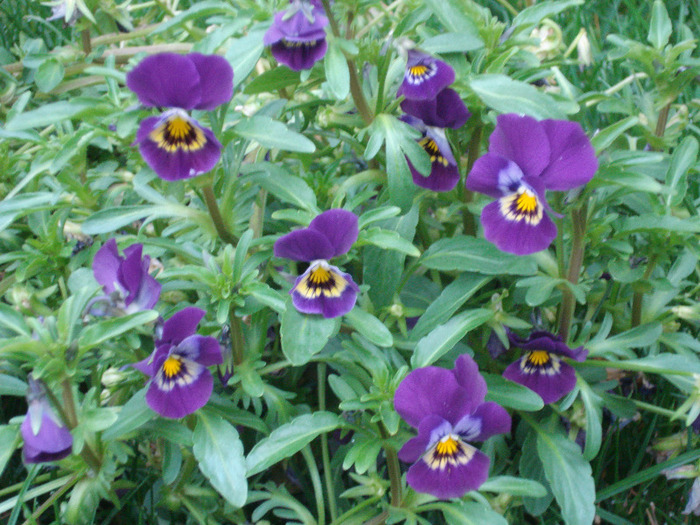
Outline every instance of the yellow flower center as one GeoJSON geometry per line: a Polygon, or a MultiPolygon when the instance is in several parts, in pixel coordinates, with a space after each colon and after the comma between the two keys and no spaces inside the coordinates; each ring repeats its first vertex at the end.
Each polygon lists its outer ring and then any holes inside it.
{"type": "Polygon", "coordinates": [[[187,152],[191,152],[200,150],[207,144],[207,138],[203,131],[192,123],[186,115],[182,114],[176,114],[169,117],[149,133],[149,138],[158,145],[158,147],[172,153],[182,150],[187,152]]]}
{"type": "Polygon", "coordinates": [[[419,77],[425,75],[428,71],[429,68],[425,65],[421,64],[409,67],[409,74],[414,77],[419,77]]]}
{"type": "Polygon", "coordinates": [[[536,350],[529,353],[527,360],[530,364],[537,366],[541,366],[547,364],[550,360],[550,354],[546,351],[540,350],[536,350]]]}
{"type": "Polygon", "coordinates": [[[163,372],[166,378],[171,378],[179,374],[182,368],[182,362],[180,358],[176,356],[169,356],[164,362],[162,366],[163,372]]]}
{"type": "Polygon", "coordinates": [[[516,206],[518,211],[522,213],[528,214],[534,212],[537,207],[537,199],[535,195],[526,191],[517,196],[516,206]]]}
{"type": "Polygon", "coordinates": [[[329,268],[319,265],[310,272],[308,279],[311,284],[318,285],[326,284],[332,279],[332,275],[329,268]]]}
{"type": "Polygon", "coordinates": [[[436,444],[436,453],[440,456],[453,456],[458,451],[459,447],[458,443],[452,436],[448,436],[436,444]]]}

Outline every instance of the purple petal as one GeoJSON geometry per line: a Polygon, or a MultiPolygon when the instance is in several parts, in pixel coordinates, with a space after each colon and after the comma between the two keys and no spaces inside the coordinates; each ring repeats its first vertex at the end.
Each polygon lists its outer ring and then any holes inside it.
{"type": "Polygon", "coordinates": [[[561,355],[575,360],[581,362],[585,360],[588,354],[588,350],[581,346],[575,349],[569,348],[562,340],[560,336],[544,331],[535,331],[530,334],[527,340],[522,339],[518,337],[512,331],[508,330],[508,336],[512,345],[525,350],[543,350],[557,355],[561,355]]]}
{"type": "Polygon", "coordinates": [[[41,411],[41,423],[37,434],[33,434],[31,422],[31,411],[28,412],[20,427],[25,446],[29,447],[27,456],[36,457],[34,452],[54,454],[62,453],[67,449],[69,453],[62,456],[63,457],[69,454],[72,446],[73,439],[69,430],[65,427],[57,423],[52,416],[51,409],[47,402],[42,402],[43,406],[41,411]]]}
{"type": "Polygon", "coordinates": [[[143,373],[144,374],[152,377],[155,373],[154,366],[155,356],[155,352],[154,352],[142,361],[136,362],[125,366],[130,366],[143,373]]]}
{"type": "Polygon", "coordinates": [[[322,39],[303,41],[299,44],[291,43],[285,39],[271,45],[271,53],[278,62],[287,66],[294,71],[300,71],[312,68],[315,63],[323,58],[327,51],[327,42],[325,38],[322,39]]]}
{"type": "Polygon", "coordinates": [[[196,411],[207,403],[213,390],[213,379],[211,373],[201,365],[196,364],[193,368],[192,372],[194,376],[191,381],[185,384],[174,383],[173,388],[167,391],[158,387],[157,377],[153,378],[146,394],[146,402],[153,410],[162,416],[169,418],[181,418],[196,411]]]}
{"type": "Polygon", "coordinates": [[[287,11],[280,11],[275,14],[272,25],[265,34],[263,38],[264,45],[271,45],[279,42],[284,39],[291,42],[307,42],[325,39],[325,28],[328,24],[328,20],[322,9],[315,8],[311,11],[313,20],[311,23],[302,10],[298,10],[289,17],[287,11]]]}
{"type": "Polygon", "coordinates": [[[406,158],[409,168],[411,172],[413,181],[417,186],[437,192],[446,192],[451,190],[458,184],[460,177],[459,170],[456,165],[449,164],[445,166],[439,162],[432,162],[430,174],[426,177],[422,176],[413,166],[411,162],[406,158]]]}
{"type": "Polygon", "coordinates": [[[231,100],[233,93],[233,77],[234,73],[232,67],[226,59],[217,55],[204,55],[197,53],[186,55],[194,65],[199,75],[199,85],[201,93],[200,101],[193,108],[203,110],[212,110],[218,106],[231,100]]]}
{"type": "Polygon", "coordinates": [[[543,127],[549,140],[551,153],[549,164],[541,175],[544,184],[547,189],[558,191],[565,191],[585,184],[591,180],[598,167],[598,162],[592,145],[579,123],[561,120],[545,120],[540,123],[543,127]]]}
{"type": "Polygon", "coordinates": [[[471,356],[467,354],[462,354],[455,360],[455,367],[451,370],[457,382],[467,393],[469,398],[468,413],[472,413],[477,407],[483,403],[487,390],[486,382],[482,375],[479,373],[478,366],[471,356]]]}
{"type": "Polygon", "coordinates": [[[173,349],[171,353],[182,355],[204,366],[210,366],[224,363],[220,345],[216,338],[209,336],[193,335],[186,338],[173,349]]]}
{"type": "Polygon", "coordinates": [[[427,54],[414,50],[409,50],[406,70],[403,81],[397,93],[397,97],[403,95],[406,99],[417,100],[428,100],[436,98],[439,92],[454,82],[455,76],[453,68],[446,63],[427,54]]]}
{"type": "Polygon", "coordinates": [[[478,158],[474,164],[466,180],[466,186],[468,190],[482,193],[497,198],[516,191],[521,186],[524,176],[518,165],[504,157],[493,153],[488,153],[478,158]]]}
{"type": "Polygon", "coordinates": [[[418,435],[407,441],[399,451],[398,456],[401,461],[408,463],[412,463],[418,460],[428,449],[432,444],[451,431],[452,427],[448,422],[438,415],[432,414],[422,419],[418,427],[418,435]]]}
{"type": "Polygon", "coordinates": [[[187,307],[172,315],[163,325],[161,340],[157,341],[159,345],[167,344],[176,345],[195,333],[197,326],[206,313],[204,310],[196,307],[187,307]]]}
{"type": "Polygon", "coordinates": [[[154,140],[153,135],[157,134],[158,128],[165,123],[168,114],[158,117],[148,117],[141,122],[134,144],[138,144],[140,153],[146,162],[160,178],[171,181],[191,178],[209,171],[216,165],[221,155],[222,146],[216,138],[211,130],[200,125],[196,120],[186,117],[189,123],[197,131],[193,133],[201,133],[201,144],[194,149],[190,150],[181,145],[176,146],[174,151],[168,151],[164,145],[154,140]]]}
{"type": "Polygon", "coordinates": [[[146,57],[133,69],[127,74],[126,81],[127,87],[136,94],[142,104],[152,107],[176,107],[189,110],[195,108],[200,102],[201,98],[200,77],[193,61],[186,56],[170,53],[161,53],[146,57]]]}
{"type": "Polygon", "coordinates": [[[135,306],[140,310],[145,310],[152,309],[158,301],[162,288],[160,283],[152,276],[146,273],[144,273],[139,290],[131,306],[135,306]]]}
{"type": "Polygon", "coordinates": [[[93,259],[93,274],[98,283],[103,286],[105,293],[110,294],[115,291],[115,283],[118,283],[117,274],[120,265],[123,259],[120,257],[115,239],[111,238],[98,250],[93,259]]]}
{"type": "Polygon", "coordinates": [[[309,228],[305,228],[293,231],[281,237],[275,242],[273,250],[275,256],[298,261],[303,261],[308,262],[321,259],[327,260],[333,257],[335,249],[328,238],[324,234],[309,228]]]}
{"type": "Polygon", "coordinates": [[[406,99],[401,102],[401,107],[404,112],[418,118],[423,121],[426,125],[441,128],[449,128],[456,129],[462,127],[471,115],[457,92],[450,88],[445,88],[439,92],[435,98],[426,100],[406,99]]]}
{"type": "Polygon", "coordinates": [[[576,383],[576,378],[574,368],[562,361],[557,362],[558,371],[556,368],[536,368],[533,370],[526,366],[527,358],[526,354],[515,362],[509,365],[503,373],[503,377],[526,387],[538,394],[543,400],[545,404],[556,402],[573,389],[576,383]]]}
{"type": "Polygon", "coordinates": [[[531,225],[525,220],[513,221],[506,218],[502,214],[500,201],[494,201],[486,206],[482,211],[481,217],[485,238],[497,246],[502,251],[519,255],[526,255],[546,249],[556,237],[557,231],[556,226],[544,211],[540,221],[535,225],[531,225]]]}
{"type": "Polygon", "coordinates": [[[320,214],[312,220],[308,229],[317,231],[327,238],[334,250],[333,257],[347,253],[357,239],[359,231],[358,228],[358,217],[352,212],[342,209],[331,209],[320,214]]]}
{"type": "Polygon", "coordinates": [[[336,266],[328,266],[333,275],[337,286],[329,293],[322,291],[317,294],[311,292],[308,286],[303,285],[304,280],[310,275],[311,267],[295,281],[294,287],[290,291],[293,305],[299,312],[307,314],[319,314],[327,318],[334,318],[347,314],[355,305],[359,288],[350,275],[340,271],[336,266]]]}
{"type": "Polygon", "coordinates": [[[549,141],[543,125],[531,117],[513,114],[506,114],[497,116],[497,125],[490,137],[489,152],[500,155],[516,163],[526,177],[538,177],[548,165],[550,160],[550,150],[549,141]]]}
{"type": "Polygon", "coordinates": [[[452,371],[433,366],[416,369],[409,373],[396,390],[394,397],[394,408],[408,424],[415,428],[419,428],[419,423],[428,415],[438,415],[453,425],[469,412],[472,403],[467,390],[459,386],[452,371]]]}
{"type": "Polygon", "coordinates": [[[463,436],[465,440],[474,441],[483,441],[494,435],[508,433],[510,433],[511,427],[511,417],[504,408],[493,402],[482,403],[472,414],[466,416],[454,426],[454,431],[463,436]]]}
{"type": "Polygon", "coordinates": [[[142,253],[142,244],[133,244],[124,250],[125,257],[119,267],[117,276],[121,285],[127,293],[125,300],[127,307],[134,300],[139,290],[143,276],[142,253]]]}
{"type": "Polygon", "coordinates": [[[470,491],[477,489],[487,480],[490,460],[484,453],[474,449],[474,454],[469,462],[463,465],[449,466],[443,469],[431,469],[423,459],[419,460],[409,468],[406,478],[408,485],[418,492],[430,494],[441,499],[458,498],[470,491]]]}

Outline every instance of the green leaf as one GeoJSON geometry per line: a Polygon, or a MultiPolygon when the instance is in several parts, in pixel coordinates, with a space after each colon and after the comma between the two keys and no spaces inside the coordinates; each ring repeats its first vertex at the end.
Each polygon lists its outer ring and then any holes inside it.
{"type": "Polygon", "coordinates": [[[647,39],[656,49],[661,49],[668,44],[672,31],[672,24],[663,0],[655,0],[652,9],[650,26],[647,39]]]}
{"type": "MultiPolygon", "coordinates": [[[[230,62],[234,72],[234,88],[240,85],[254,69],[264,49],[263,40],[264,31],[253,31],[238,39],[232,39],[225,54],[225,58],[230,62]]],[[[278,69],[286,69],[284,68],[275,68],[278,69]]]]}
{"type": "Polygon", "coordinates": [[[281,341],[282,351],[289,361],[295,366],[305,365],[311,358],[322,350],[330,338],[339,330],[340,318],[326,319],[319,315],[309,314],[303,314],[297,311],[289,299],[285,311],[281,316],[281,341]]]}
{"type": "Polygon", "coordinates": [[[63,64],[57,58],[47,58],[38,68],[35,74],[34,80],[40,92],[47,93],[54,89],[63,79],[65,71],[63,64]]]}
{"type": "Polygon", "coordinates": [[[528,513],[534,516],[539,516],[545,512],[551,503],[554,497],[552,493],[541,462],[536,449],[536,433],[532,430],[527,433],[524,441],[521,447],[520,461],[518,466],[520,475],[539,482],[546,490],[546,494],[541,497],[523,497],[523,503],[528,513]]]}
{"type": "Polygon", "coordinates": [[[81,228],[84,234],[94,235],[113,232],[134,222],[147,218],[153,219],[157,218],[178,217],[182,214],[176,210],[181,209],[187,210],[186,207],[178,205],[176,209],[166,206],[142,205],[129,205],[111,208],[101,209],[91,215],[82,223],[81,228]]]}
{"type": "Polygon", "coordinates": [[[267,116],[259,115],[255,115],[240,121],[231,128],[236,134],[246,139],[255,141],[267,148],[274,148],[287,151],[307,153],[313,153],[316,149],[314,143],[303,135],[289,129],[286,125],[267,116]]]}
{"type": "Polygon", "coordinates": [[[9,330],[17,335],[31,335],[31,331],[27,326],[22,315],[16,310],[8,305],[0,303],[0,326],[9,330]]]}
{"type": "Polygon", "coordinates": [[[504,75],[496,74],[483,74],[473,77],[469,84],[471,88],[487,106],[501,113],[518,113],[528,115],[538,119],[566,119],[566,113],[574,113],[578,111],[578,104],[564,111],[550,95],[539,91],[530,84],[512,79],[504,75]]]}
{"type": "Polygon", "coordinates": [[[596,394],[584,380],[578,378],[577,382],[586,413],[586,437],[583,457],[590,462],[599,452],[602,442],[602,407],[601,409],[602,400],[600,396],[596,394]]]}
{"type": "Polygon", "coordinates": [[[540,428],[537,431],[537,450],[552,491],[562,511],[562,517],[566,525],[591,525],[595,517],[595,487],[590,464],[583,458],[579,445],[569,439],[559,432],[548,433],[540,428]]]}
{"type": "Polygon", "coordinates": [[[591,142],[596,152],[599,153],[606,149],[619,137],[627,130],[636,125],[639,121],[638,117],[634,116],[630,116],[602,129],[591,138],[591,142]]]}
{"type": "Polygon", "coordinates": [[[345,320],[356,330],[370,341],[380,347],[391,347],[393,344],[393,338],[391,332],[381,321],[371,314],[365,311],[356,305],[349,313],[345,315],[345,320]]]}
{"type": "Polygon", "coordinates": [[[37,127],[43,127],[69,119],[76,118],[82,113],[93,108],[94,102],[78,99],[74,99],[70,101],[63,101],[45,104],[36,109],[19,114],[6,123],[5,129],[13,131],[24,130],[37,127]]]}
{"type": "Polygon", "coordinates": [[[261,440],[255,445],[246,458],[247,470],[247,476],[252,476],[267,469],[274,464],[298,452],[320,434],[330,432],[343,425],[343,420],[335,414],[328,412],[314,412],[316,413],[301,415],[274,430],[268,437],[261,440]]]}
{"type": "Polygon", "coordinates": [[[283,313],[286,309],[286,298],[283,297],[281,293],[273,289],[268,285],[259,281],[254,281],[251,283],[246,285],[241,291],[242,295],[248,295],[254,298],[262,304],[271,308],[278,313],[283,313]]]}
{"type": "Polygon", "coordinates": [[[337,100],[343,100],[348,96],[350,82],[348,65],[344,55],[341,49],[338,45],[336,39],[331,39],[328,44],[327,52],[324,58],[324,63],[326,78],[331,91],[337,100]]]}
{"type": "Polygon", "coordinates": [[[316,206],[316,198],[313,191],[304,180],[288,173],[284,168],[268,162],[263,163],[258,163],[246,166],[241,170],[242,174],[247,175],[250,181],[257,184],[284,202],[292,204],[303,209],[318,213],[316,206]]]}
{"type": "Polygon", "coordinates": [[[542,484],[534,480],[521,478],[510,476],[497,476],[488,479],[479,489],[481,491],[499,493],[505,493],[517,496],[527,496],[537,498],[546,496],[547,490],[542,484]]]}
{"type": "Polygon", "coordinates": [[[700,233],[700,216],[693,216],[689,218],[682,218],[668,215],[662,216],[652,213],[649,213],[634,217],[628,217],[624,219],[622,225],[615,233],[615,237],[619,237],[628,238],[631,234],[639,232],[650,231],[671,232],[684,234],[685,233],[700,233]]]}
{"type": "Polygon", "coordinates": [[[418,341],[414,352],[411,358],[411,367],[416,368],[430,365],[436,361],[455,346],[468,332],[488,321],[494,316],[495,312],[489,309],[476,309],[463,312],[454,317],[444,324],[435,328],[427,335],[418,341]]]}
{"type": "Polygon", "coordinates": [[[13,376],[5,374],[0,374],[0,396],[9,396],[24,397],[27,393],[27,384],[23,381],[13,376]]]}
{"type": "Polygon", "coordinates": [[[113,339],[135,328],[141,327],[158,319],[158,312],[154,310],[147,310],[121,317],[100,321],[87,327],[80,335],[79,340],[80,351],[84,351],[94,347],[108,340],[113,339]]]}
{"type": "Polygon", "coordinates": [[[666,199],[666,206],[668,210],[672,206],[678,206],[683,202],[687,189],[687,176],[689,171],[696,165],[699,147],[697,139],[692,136],[687,136],[680,143],[673,153],[668,171],[666,175],[666,184],[668,188],[668,193],[666,199]]]}
{"type": "Polygon", "coordinates": [[[179,26],[190,20],[195,20],[207,18],[213,15],[223,15],[236,16],[236,10],[228,3],[210,0],[205,0],[197,3],[185,11],[178,14],[165,22],[160,23],[150,34],[155,35],[179,26]]]}
{"type": "Polygon", "coordinates": [[[300,72],[295,71],[285,67],[277,67],[257,76],[246,85],[243,91],[246,94],[268,93],[300,83],[300,72]]]}
{"type": "Polygon", "coordinates": [[[583,4],[584,0],[564,0],[560,1],[551,1],[538,3],[522,10],[512,21],[512,26],[515,27],[529,25],[537,25],[544,18],[552,16],[570,7],[583,4]]]}
{"type": "Polygon", "coordinates": [[[508,525],[506,519],[500,514],[496,512],[484,504],[473,502],[466,502],[455,500],[454,502],[446,503],[440,503],[435,505],[442,511],[445,520],[448,525],[508,525]]]}
{"type": "Polygon", "coordinates": [[[193,453],[198,462],[199,468],[219,493],[232,505],[239,508],[245,504],[247,498],[248,490],[246,475],[246,464],[243,447],[235,428],[218,415],[209,413],[205,410],[199,410],[197,414],[197,422],[193,435],[193,453]]]}
{"type": "Polygon", "coordinates": [[[457,236],[450,238],[444,238],[432,244],[419,260],[424,267],[445,271],[467,271],[490,275],[506,274],[511,275],[531,275],[537,272],[537,264],[532,256],[516,256],[502,252],[492,244],[484,239],[465,236],[457,236]]]}
{"type": "Polygon", "coordinates": [[[536,411],[541,410],[544,406],[542,398],[533,391],[524,386],[506,379],[499,375],[484,373],[483,376],[486,381],[488,389],[487,391],[486,400],[496,402],[502,406],[516,410],[529,411],[536,411]]]}
{"type": "Polygon", "coordinates": [[[2,231],[14,222],[19,216],[23,216],[46,207],[52,207],[57,201],[59,196],[55,193],[42,192],[40,193],[29,193],[18,195],[0,202],[0,231],[2,231]]]}
{"type": "Polygon", "coordinates": [[[441,34],[427,39],[421,44],[421,48],[427,52],[433,54],[457,52],[462,53],[479,49],[485,45],[477,31],[473,33],[466,32],[448,33],[441,34]]]}
{"type": "Polygon", "coordinates": [[[434,301],[430,305],[419,319],[415,326],[410,333],[410,338],[415,341],[424,336],[437,325],[445,322],[471,297],[482,287],[492,279],[478,274],[468,273],[463,273],[442,290],[439,297],[434,301]]]}
{"type": "Polygon", "coordinates": [[[143,388],[134,395],[122,408],[115,423],[111,426],[103,433],[102,437],[105,441],[109,441],[124,437],[130,434],[145,424],[156,416],[155,412],[147,405],[145,400],[146,388],[143,388]]]}
{"type": "Polygon", "coordinates": [[[400,252],[410,256],[416,257],[420,257],[420,252],[416,246],[402,237],[398,232],[375,227],[361,231],[357,241],[359,241],[377,246],[385,250],[392,250],[400,252]]]}
{"type": "Polygon", "coordinates": [[[0,427],[0,476],[1,476],[10,458],[14,452],[19,442],[19,425],[4,425],[0,427]]]}
{"type": "Polygon", "coordinates": [[[655,322],[643,325],[608,338],[603,337],[601,338],[596,337],[585,344],[589,352],[589,358],[594,356],[619,355],[625,355],[624,350],[630,348],[635,348],[648,346],[656,342],[661,335],[663,330],[660,323],[655,322]]]}
{"type": "Polygon", "coordinates": [[[434,14],[440,21],[450,32],[457,33],[478,34],[478,29],[473,21],[465,12],[459,1],[451,0],[426,0],[425,3],[434,14]]]}

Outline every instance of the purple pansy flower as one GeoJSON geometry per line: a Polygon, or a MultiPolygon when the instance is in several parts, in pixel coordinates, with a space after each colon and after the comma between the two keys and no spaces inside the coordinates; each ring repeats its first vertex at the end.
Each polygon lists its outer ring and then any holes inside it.
{"type": "Polygon", "coordinates": [[[93,260],[93,272],[96,280],[101,284],[106,295],[93,300],[89,307],[91,313],[112,315],[120,313],[132,313],[142,310],[152,309],[158,300],[162,286],[148,273],[150,262],[150,256],[142,256],[142,244],[133,244],[125,249],[123,258],[119,253],[116,241],[112,237],[97,252],[93,260]],[[95,303],[106,305],[104,310],[94,307],[95,303]]]}
{"type": "Polygon", "coordinates": [[[440,128],[448,128],[457,129],[463,126],[471,114],[457,92],[450,88],[445,88],[439,92],[435,98],[431,99],[404,99],[401,103],[402,110],[406,113],[421,120],[425,125],[440,128]]]}
{"type": "Polygon", "coordinates": [[[324,13],[323,8],[317,3],[308,2],[303,0],[294,0],[286,11],[279,12],[275,14],[272,26],[268,29],[263,38],[263,44],[271,46],[272,54],[278,62],[286,65],[294,71],[298,71],[311,68],[315,63],[323,58],[327,50],[326,34],[325,29],[328,24],[328,20],[324,13]]]}
{"type": "Polygon", "coordinates": [[[498,116],[496,128],[490,137],[489,152],[478,159],[469,174],[466,183],[467,189],[485,194],[498,199],[483,208],[481,216],[485,237],[503,251],[521,255],[533,253],[547,248],[556,236],[557,228],[546,212],[548,206],[545,197],[545,190],[564,191],[586,184],[596,172],[598,164],[592,144],[578,123],[560,120],[548,120],[538,121],[528,116],[507,114],[498,116]]]}
{"type": "Polygon", "coordinates": [[[161,336],[156,342],[155,351],[147,359],[131,365],[151,377],[146,396],[146,402],[156,413],[168,418],[180,418],[194,412],[206,404],[213,390],[213,377],[207,367],[222,363],[222,352],[219,344],[215,337],[196,335],[196,327],[205,314],[204,310],[194,307],[187,307],[175,314],[163,324],[161,336]]]}
{"type": "Polygon", "coordinates": [[[227,60],[217,55],[161,53],[147,57],[128,73],[126,79],[127,86],[137,95],[142,104],[149,107],[168,108],[162,115],[147,118],[141,122],[134,144],[138,144],[143,158],[159,177],[170,181],[193,177],[211,170],[219,160],[222,147],[211,130],[202,126],[188,114],[189,109],[211,110],[231,99],[233,92],[233,71],[227,60]]]}
{"type": "Polygon", "coordinates": [[[326,319],[341,316],[351,311],[355,304],[359,288],[350,275],[329,264],[327,260],[348,252],[358,236],[358,217],[350,211],[339,209],[333,209],[322,213],[312,220],[309,227],[293,231],[279,238],[274,245],[274,255],[298,261],[310,262],[309,267],[295,282],[290,292],[294,306],[300,312],[310,314],[322,314],[326,319]]]}
{"type": "Polygon", "coordinates": [[[579,362],[585,360],[589,351],[582,347],[571,349],[557,336],[544,331],[534,331],[527,340],[522,340],[509,331],[508,336],[511,344],[526,351],[522,357],[507,367],[503,374],[505,378],[520,384],[532,390],[542,398],[545,404],[556,402],[573,389],[576,383],[576,377],[574,368],[562,360],[562,356],[567,357],[579,362]]]}
{"type": "Polygon", "coordinates": [[[486,455],[467,442],[472,441],[483,441],[494,435],[511,432],[511,417],[499,404],[484,401],[487,389],[485,382],[472,358],[465,354],[457,358],[454,369],[449,370],[433,366],[412,370],[395,391],[394,402],[395,409],[408,424],[418,430],[418,435],[405,443],[398,455],[402,461],[413,464],[407,472],[407,483],[416,491],[430,494],[442,499],[460,497],[469,491],[478,489],[487,478],[490,461],[486,455]]]}
{"type": "Polygon", "coordinates": [[[24,420],[21,425],[21,433],[24,441],[23,454],[25,463],[39,463],[56,461],[71,455],[73,439],[71,433],[60,421],[52,409],[47,399],[46,394],[41,383],[33,379],[30,374],[29,379],[29,387],[27,398],[29,408],[24,420]]]}
{"type": "Polygon", "coordinates": [[[435,99],[439,92],[454,82],[455,76],[453,68],[446,63],[418,50],[409,50],[406,68],[403,81],[398,90],[397,97],[402,95],[408,100],[428,100],[435,99]]]}

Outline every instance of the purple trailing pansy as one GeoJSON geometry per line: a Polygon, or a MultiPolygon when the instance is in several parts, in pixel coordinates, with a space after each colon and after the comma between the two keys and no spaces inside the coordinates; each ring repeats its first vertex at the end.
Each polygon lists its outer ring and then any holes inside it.
{"type": "Polygon", "coordinates": [[[301,0],[293,0],[287,10],[275,14],[273,23],[263,37],[263,44],[271,46],[272,54],[278,62],[286,65],[294,71],[298,71],[311,68],[315,63],[323,58],[327,50],[326,34],[325,28],[328,24],[328,20],[324,13],[323,8],[317,3],[301,0]]]}
{"type": "Polygon", "coordinates": [[[575,369],[561,358],[567,357],[576,361],[584,361],[589,352],[583,347],[571,349],[557,336],[545,331],[536,331],[531,333],[527,340],[520,339],[511,332],[507,334],[512,345],[525,350],[522,357],[507,367],[503,374],[505,378],[525,386],[539,395],[543,400],[545,404],[556,402],[573,389],[576,383],[575,369]]]}
{"type": "Polygon", "coordinates": [[[350,275],[329,264],[328,259],[347,253],[358,237],[358,217],[350,211],[339,209],[333,209],[322,213],[312,220],[309,227],[293,231],[279,238],[274,245],[274,255],[298,261],[310,262],[309,267],[295,282],[290,292],[294,306],[300,312],[310,314],[322,314],[326,319],[341,316],[351,311],[355,304],[359,288],[350,275]]]}
{"type": "Polygon", "coordinates": [[[161,115],[147,118],[140,123],[135,142],[148,165],[164,180],[176,180],[190,178],[211,170],[219,160],[222,147],[210,129],[204,127],[187,113],[191,110],[211,110],[231,99],[233,92],[233,71],[227,60],[217,55],[161,53],[147,57],[128,73],[126,79],[127,86],[136,94],[143,105],[150,107],[167,108],[161,115]]]}
{"type": "Polygon", "coordinates": [[[194,412],[206,404],[213,390],[213,377],[207,367],[222,363],[222,352],[219,344],[215,337],[196,335],[197,326],[205,314],[204,310],[194,307],[187,307],[175,314],[163,324],[160,337],[156,342],[155,352],[145,360],[131,365],[151,377],[146,396],[146,402],[156,413],[168,418],[180,418],[194,412]]]}
{"type": "Polygon", "coordinates": [[[449,128],[456,129],[462,127],[471,115],[466,106],[459,96],[457,92],[450,88],[445,88],[439,92],[435,98],[429,99],[404,99],[401,103],[402,110],[406,113],[421,120],[425,125],[440,128],[449,128]]]}
{"type": "Polygon", "coordinates": [[[21,433],[24,441],[23,454],[25,463],[39,463],[56,461],[71,455],[73,439],[71,433],[60,421],[50,406],[43,387],[41,383],[33,379],[30,374],[29,379],[29,387],[27,397],[28,411],[21,425],[21,433]]]}
{"type": "Polygon", "coordinates": [[[409,50],[406,68],[403,81],[398,90],[397,97],[402,95],[408,100],[428,100],[435,99],[442,90],[454,82],[455,76],[453,68],[446,63],[418,50],[409,50]]]}
{"type": "Polygon", "coordinates": [[[124,249],[124,257],[119,254],[116,241],[112,238],[105,243],[97,252],[93,260],[93,272],[96,280],[101,284],[106,295],[93,300],[89,307],[90,312],[97,315],[112,315],[124,313],[132,313],[142,310],[152,309],[158,300],[162,286],[148,273],[150,262],[150,256],[142,256],[142,244],[134,244],[124,249]]]}
{"type": "Polygon", "coordinates": [[[545,190],[564,191],[586,184],[596,172],[598,164],[592,144],[578,123],[560,120],[548,120],[538,121],[528,116],[507,114],[498,116],[496,128],[490,137],[489,151],[477,160],[469,174],[466,183],[467,189],[485,194],[498,199],[484,207],[481,216],[485,237],[503,251],[521,255],[533,253],[547,248],[556,236],[557,228],[546,212],[549,208],[545,198],[545,190]]]}
{"type": "Polygon", "coordinates": [[[405,443],[398,454],[402,461],[413,464],[407,472],[407,483],[416,491],[430,494],[442,499],[461,497],[469,491],[478,489],[487,478],[490,461],[488,457],[468,442],[483,441],[494,435],[510,432],[511,418],[501,406],[492,402],[484,402],[487,389],[485,381],[479,373],[477,365],[469,355],[462,355],[455,361],[455,368],[451,370],[431,366],[412,370],[395,391],[394,402],[395,409],[407,423],[418,431],[418,435],[405,443]]]}

